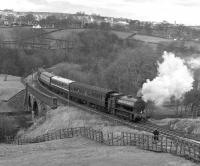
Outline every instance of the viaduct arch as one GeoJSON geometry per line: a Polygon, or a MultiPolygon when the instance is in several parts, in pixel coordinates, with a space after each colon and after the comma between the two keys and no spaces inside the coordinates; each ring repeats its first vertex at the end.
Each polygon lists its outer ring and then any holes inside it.
{"type": "Polygon", "coordinates": [[[47,109],[53,108],[52,109],[58,108],[57,107],[57,98],[47,95],[44,93],[35,88],[28,84],[26,84],[26,90],[25,105],[27,106],[27,110],[32,112],[33,118],[38,117],[42,115],[46,114],[47,109]]]}

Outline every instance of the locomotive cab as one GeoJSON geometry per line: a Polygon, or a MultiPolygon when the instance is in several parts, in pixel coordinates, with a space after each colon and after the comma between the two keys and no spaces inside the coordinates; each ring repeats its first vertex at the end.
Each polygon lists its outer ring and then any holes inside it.
{"type": "Polygon", "coordinates": [[[145,107],[145,103],[142,99],[141,97],[134,98],[134,97],[129,95],[127,96],[122,96],[117,99],[116,104],[116,108],[119,115],[124,117],[124,118],[128,119],[132,121],[136,121],[138,120],[145,119],[144,111],[145,107]]]}

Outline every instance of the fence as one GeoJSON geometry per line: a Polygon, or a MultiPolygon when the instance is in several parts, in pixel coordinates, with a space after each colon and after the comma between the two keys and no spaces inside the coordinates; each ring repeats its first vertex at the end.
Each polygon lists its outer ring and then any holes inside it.
{"type": "Polygon", "coordinates": [[[142,134],[124,132],[120,133],[103,133],[102,131],[93,129],[88,127],[77,127],[79,128],[74,128],[62,129],[50,132],[34,138],[30,138],[22,137],[19,138],[7,137],[7,143],[17,144],[20,145],[30,143],[36,143],[58,139],[71,138],[75,136],[81,136],[96,141],[96,142],[111,146],[136,146],[142,149],[157,152],[161,152],[170,153],[196,162],[200,162],[200,146],[196,144],[193,144],[183,140],[160,136],[158,142],[157,140],[155,141],[152,135],[148,135],[142,134]]]}
{"type": "Polygon", "coordinates": [[[21,145],[31,143],[36,143],[48,141],[54,140],[58,139],[71,138],[75,136],[80,136],[88,138],[100,143],[104,142],[103,141],[103,135],[102,131],[91,129],[93,128],[79,127],[77,128],[73,128],[61,129],[57,130],[41,135],[34,138],[24,137],[6,137],[6,142],[10,144],[16,144],[21,145]]]}
{"type": "Polygon", "coordinates": [[[182,140],[172,138],[161,136],[160,136],[158,141],[154,140],[153,136],[149,135],[132,133],[126,133],[122,132],[121,134],[117,134],[111,133],[107,134],[107,138],[104,142],[108,145],[121,146],[135,146],[139,147],[143,149],[152,151],[169,153],[177,155],[198,162],[200,162],[200,146],[197,146],[197,144],[193,144],[182,140]]]}

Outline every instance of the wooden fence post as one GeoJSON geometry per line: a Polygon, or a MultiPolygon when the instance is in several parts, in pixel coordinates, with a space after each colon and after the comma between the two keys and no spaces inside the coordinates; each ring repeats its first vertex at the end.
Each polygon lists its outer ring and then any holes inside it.
{"type": "Polygon", "coordinates": [[[194,159],[196,159],[196,148],[193,144],[194,154],[194,159]]]}
{"type": "Polygon", "coordinates": [[[166,143],[165,147],[166,145],[166,152],[168,152],[168,139],[169,138],[165,137],[166,143]]]}
{"type": "Polygon", "coordinates": [[[74,136],[73,132],[73,128],[71,128],[71,132],[72,138],[74,136]]]}
{"type": "Polygon", "coordinates": [[[171,142],[170,149],[170,153],[172,153],[172,150],[173,142],[174,141],[170,140],[171,142]]]}
{"type": "Polygon", "coordinates": [[[49,141],[49,133],[47,131],[47,141],[49,141]]]}
{"type": "Polygon", "coordinates": [[[178,156],[179,150],[178,152],[179,148],[179,140],[177,138],[176,143],[176,153],[178,156]]]}
{"type": "Polygon", "coordinates": [[[121,132],[121,138],[123,147],[125,143],[124,138],[124,132],[121,132]]]}
{"type": "Polygon", "coordinates": [[[149,135],[147,135],[147,150],[151,149],[149,147],[149,135]]]}
{"type": "Polygon", "coordinates": [[[186,145],[185,147],[185,142],[183,142],[183,154],[185,157],[185,151],[186,145]]]}
{"type": "Polygon", "coordinates": [[[144,150],[144,145],[145,143],[144,140],[145,142],[144,138],[144,134],[142,134],[142,147],[144,150]]]}
{"type": "Polygon", "coordinates": [[[191,151],[190,144],[188,144],[189,152],[189,157],[191,157],[191,151]]]}
{"type": "Polygon", "coordinates": [[[129,145],[131,145],[132,138],[132,134],[130,132],[129,134],[129,145]]]}
{"type": "Polygon", "coordinates": [[[98,133],[99,138],[98,139],[100,143],[103,143],[103,132],[102,131],[98,131],[99,135],[98,133]]]}
{"type": "Polygon", "coordinates": [[[180,144],[180,156],[182,156],[183,146],[183,141],[181,141],[180,144]]]}
{"type": "Polygon", "coordinates": [[[160,146],[162,153],[163,151],[163,137],[161,135],[160,139],[161,143],[161,148],[160,146]]]}
{"type": "Polygon", "coordinates": [[[113,139],[113,131],[111,134],[111,140],[112,146],[114,144],[113,139]]]}
{"type": "Polygon", "coordinates": [[[62,129],[60,129],[59,134],[60,137],[58,138],[62,139],[62,129]]]}
{"type": "Polygon", "coordinates": [[[94,129],[92,129],[92,138],[94,141],[94,129]]]}
{"type": "Polygon", "coordinates": [[[136,134],[134,132],[134,145],[137,145],[136,138],[136,134]]]}

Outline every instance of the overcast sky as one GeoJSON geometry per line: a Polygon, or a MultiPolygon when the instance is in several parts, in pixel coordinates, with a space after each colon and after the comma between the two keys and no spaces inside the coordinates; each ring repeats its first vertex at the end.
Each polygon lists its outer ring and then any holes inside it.
{"type": "Polygon", "coordinates": [[[41,11],[71,13],[75,13],[79,11],[83,11],[88,14],[94,13],[99,14],[105,16],[109,16],[120,17],[150,21],[161,21],[165,20],[174,23],[174,22],[187,24],[194,25],[200,25],[200,0],[1,0],[0,9],[13,9],[17,11],[41,11]]]}

